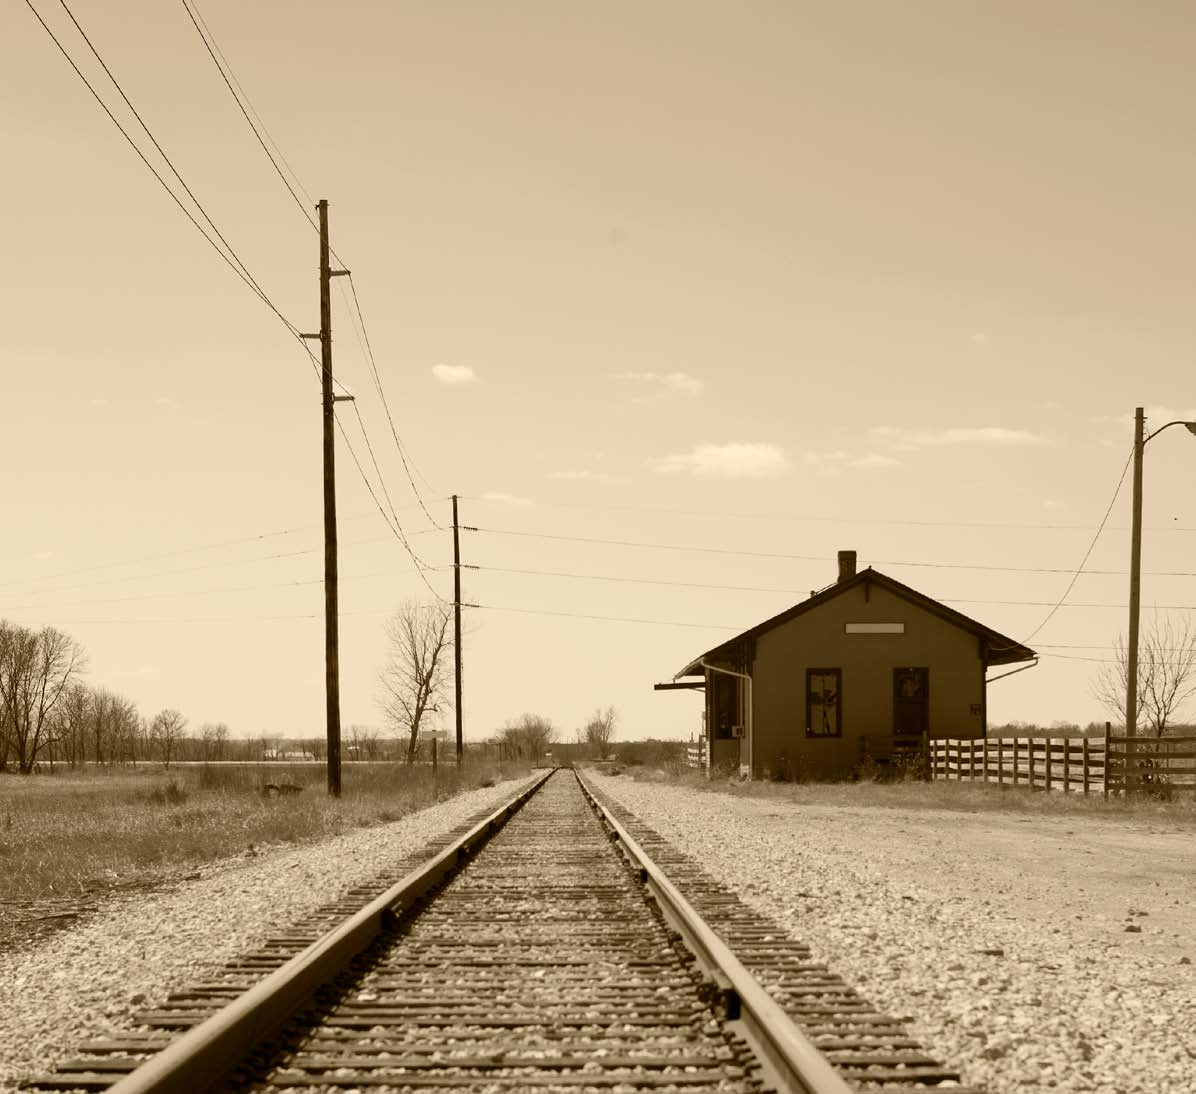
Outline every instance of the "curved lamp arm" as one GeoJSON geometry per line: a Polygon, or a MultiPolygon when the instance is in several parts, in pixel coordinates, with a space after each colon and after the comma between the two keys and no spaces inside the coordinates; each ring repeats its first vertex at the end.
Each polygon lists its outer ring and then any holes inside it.
{"type": "Polygon", "coordinates": [[[1143,441],[1143,445],[1150,440],[1168,428],[1174,425],[1183,425],[1194,435],[1196,435],[1196,421],[1175,420],[1165,424],[1145,437],[1143,441]]]}

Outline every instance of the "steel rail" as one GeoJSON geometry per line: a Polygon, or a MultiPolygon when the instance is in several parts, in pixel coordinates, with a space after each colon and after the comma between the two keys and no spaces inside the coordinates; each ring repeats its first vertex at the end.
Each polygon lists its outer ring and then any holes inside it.
{"type": "Polygon", "coordinates": [[[729,1020],[741,1022],[745,1038],[773,1074],[769,1077],[787,1094],[856,1094],[853,1088],[767,992],[615,816],[599,801],[579,771],[574,770],[580,786],[632,864],[639,870],[640,878],[669,921],[727,999],[729,1020]]]}
{"type": "Polygon", "coordinates": [[[226,1079],[259,1043],[275,1034],[310,998],[316,989],[332,980],[385,929],[394,924],[399,914],[441,883],[494,834],[554,773],[550,769],[429,861],[416,868],[341,924],[233,1001],[108,1088],[109,1094],[192,1094],[226,1079]]]}

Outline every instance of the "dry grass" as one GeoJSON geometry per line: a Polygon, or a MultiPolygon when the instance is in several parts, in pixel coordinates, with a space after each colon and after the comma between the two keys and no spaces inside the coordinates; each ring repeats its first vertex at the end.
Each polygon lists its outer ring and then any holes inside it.
{"type": "Polygon", "coordinates": [[[1161,822],[1196,828],[1196,795],[1186,793],[1167,803],[1146,798],[1129,802],[1123,798],[1055,792],[992,784],[939,780],[928,782],[918,780],[821,783],[745,782],[734,776],[707,775],[681,765],[668,768],[626,767],[621,774],[643,781],[664,782],[701,791],[788,802],[797,805],[823,805],[862,808],[886,808],[910,810],[941,810],[973,813],[997,811],[1028,815],[1161,822]]]}
{"type": "Polygon", "coordinates": [[[454,766],[442,765],[435,777],[429,766],[345,765],[343,798],[334,801],[324,791],[324,769],[318,766],[260,767],[249,765],[126,769],[113,772],[62,773],[38,777],[0,776],[0,901],[79,895],[124,886],[150,884],[212,861],[274,845],[311,842],[349,829],[394,821],[452,796],[521,773],[492,763],[467,762],[459,773],[454,766]],[[267,796],[262,789],[265,782],[303,786],[302,792],[267,796]]]}

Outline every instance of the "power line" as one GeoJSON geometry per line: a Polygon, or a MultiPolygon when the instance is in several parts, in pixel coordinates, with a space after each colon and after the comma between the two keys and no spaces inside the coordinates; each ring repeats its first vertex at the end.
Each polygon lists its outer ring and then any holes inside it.
{"type": "MultiPolygon", "coordinates": [[[[62,571],[32,579],[36,581],[48,580],[106,569],[175,557],[231,546],[294,534],[309,526],[302,526],[212,543],[175,551],[158,553],[127,560],[97,564],[72,570],[62,571]]],[[[23,583],[31,579],[18,578],[2,582],[6,586],[23,583]]]]}
{"type": "MultiPolygon", "coordinates": [[[[66,602],[66,606],[117,603],[130,603],[151,600],[185,599],[191,597],[218,594],[256,592],[323,585],[323,577],[314,578],[289,581],[256,583],[248,585],[224,585],[174,592],[156,592],[120,597],[106,597],[66,602]]],[[[381,577],[391,578],[417,572],[414,568],[399,571],[389,570],[338,577],[339,582],[363,581],[381,577]]],[[[9,606],[13,610],[32,610],[45,612],[49,607],[44,604],[21,604],[9,606]]],[[[440,572],[451,570],[451,564],[428,565],[427,569],[440,572]]]]}
{"type": "Polygon", "coordinates": [[[583,619],[597,621],[644,624],[708,630],[725,630],[736,631],[743,630],[743,626],[734,626],[726,624],[706,624],[690,622],[592,614],[555,610],[522,608],[472,603],[462,603],[463,607],[492,611],[583,619]]]}
{"type": "MultiPolygon", "coordinates": [[[[141,150],[76,63],[69,52],[43,18],[31,0],[25,0],[28,7],[74,71],[142,162],[187,218],[226,264],[277,317],[293,334],[298,335],[297,329],[285,317],[244,266],[231,247],[226,244],[228,255],[207,232],[141,150]]],[[[97,52],[91,48],[124,98],[123,92],[97,52]]],[[[60,0],[75,25],[79,25],[64,0],[60,0]]],[[[197,200],[191,195],[206,219],[211,222],[197,200]]],[[[170,162],[155,140],[155,145],[169,164],[170,162]]],[[[90,41],[80,27],[80,33],[91,47],[90,41]]],[[[220,238],[224,241],[224,236],[216,230],[220,238]]],[[[192,191],[183,184],[189,195],[192,191]]],[[[133,109],[126,96],[125,101],[133,109]]],[[[133,110],[139,121],[141,117],[133,110]]]]}
{"type": "MultiPolygon", "coordinates": [[[[348,278],[354,308],[364,341],[364,345],[373,380],[389,424],[392,436],[410,486],[428,520],[437,528],[444,528],[430,513],[412,475],[413,460],[400,439],[390,410],[372,348],[352,274],[348,278]]],[[[427,486],[427,479],[416,469],[427,486]]]]}
{"type": "MultiPolygon", "coordinates": [[[[193,22],[197,19],[202,28],[201,37],[206,35],[206,39],[216,51],[227,73],[261,130],[265,135],[299,188],[307,199],[309,207],[315,207],[317,203],[315,198],[307,191],[298,175],[290,165],[280,147],[270,133],[261,116],[252,103],[223,52],[194,0],[191,0],[191,11],[193,22]]],[[[308,220],[312,223],[306,209],[300,204],[301,209],[308,220]]],[[[313,222],[313,227],[318,228],[313,222]]]]}
{"type": "Polygon", "coordinates": [[[718,584],[655,579],[556,571],[510,568],[482,565],[464,564],[463,568],[485,572],[591,580],[620,583],[643,584],[673,587],[695,588],[715,590],[798,594],[804,591],[797,588],[718,584]]]}
{"type": "Polygon", "coordinates": [[[422,581],[435,598],[442,603],[449,603],[431,584],[423,571],[429,567],[414,553],[400,527],[392,524],[364,470],[339,417],[335,415],[335,420],[346,446],[362,480],[388,528],[400,542],[418,569],[422,581]]]}
{"type": "MultiPolygon", "coordinates": [[[[778,552],[750,551],[690,545],[572,536],[476,526],[462,525],[463,530],[490,534],[592,544],[725,555],[729,556],[824,562],[828,559],[823,555],[808,555],[778,552]]],[[[904,560],[876,560],[876,565],[917,567],[922,568],[1025,573],[1053,573],[1072,574],[1073,570],[1064,568],[1029,567],[950,563],[904,560]]],[[[1152,571],[1146,576],[1183,577],[1196,577],[1196,571],[1152,571]]],[[[1123,576],[1124,571],[1100,570],[1086,570],[1087,574],[1099,576],[1123,576]]]]}
{"type": "Polygon", "coordinates": [[[1113,495],[1085,553],[1062,595],[1038,625],[1023,641],[1023,645],[1029,642],[1055,615],[1074,587],[1090,556],[1103,530],[1121,489],[1127,471],[1133,456],[1133,449],[1127,459],[1114,491],[1113,495]]]}
{"type": "MultiPolygon", "coordinates": [[[[307,194],[298,175],[290,165],[241,86],[194,0],[180,0],[212,61],[263,151],[307,222],[315,231],[319,229],[309,210],[300,199],[262,136],[264,132],[300,188],[307,194]]],[[[350,273],[349,278],[356,318],[364,342],[363,347],[375,386],[383,406],[406,476],[425,516],[438,529],[444,527],[432,517],[414,481],[409,464],[409,457],[399,437],[386,397],[353,279],[350,273]]],[[[358,410],[358,418],[382,489],[393,512],[394,508],[368,438],[368,434],[358,410]]],[[[346,265],[333,248],[329,250],[342,266],[346,265]]]]}
{"type": "MultiPolygon", "coordinates": [[[[673,587],[706,589],[720,591],[742,591],[766,593],[805,594],[807,590],[795,587],[724,584],[632,577],[613,575],[490,566],[483,564],[464,564],[462,568],[483,572],[530,576],[539,576],[673,587]]],[[[1050,607],[1055,602],[994,599],[973,599],[936,596],[935,600],[950,604],[979,604],[1009,606],[1050,607]]],[[[1114,603],[1073,603],[1062,605],[1068,608],[1090,608],[1123,609],[1126,605],[1114,603]]],[[[1160,610],[1196,611],[1196,605],[1156,605],[1160,610]]]]}
{"type": "MultiPolygon", "coordinates": [[[[219,60],[194,13],[188,0],[181,1],[196,31],[201,38],[208,53],[219,72],[225,84],[270,162],[303,215],[314,230],[320,230],[306,207],[296,193],[264,141],[219,60]]],[[[339,256],[334,255],[340,263],[339,256]]]]}
{"type": "MultiPolygon", "coordinates": [[[[828,515],[689,509],[655,506],[606,505],[579,503],[535,501],[533,506],[541,508],[612,512],[624,512],[651,515],[676,515],[723,519],[822,523],[852,525],[886,525],[914,527],[1090,531],[1091,525],[1059,523],[1033,523],[994,521],[946,521],[859,517],[841,517],[828,515]]],[[[501,499],[479,495],[461,495],[462,499],[489,504],[507,504],[501,499]]],[[[1150,531],[1196,532],[1196,527],[1176,526],[1153,527],[1150,531]]],[[[1129,528],[1112,528],[1116,531],[1129,531],[1129,528]]]]}

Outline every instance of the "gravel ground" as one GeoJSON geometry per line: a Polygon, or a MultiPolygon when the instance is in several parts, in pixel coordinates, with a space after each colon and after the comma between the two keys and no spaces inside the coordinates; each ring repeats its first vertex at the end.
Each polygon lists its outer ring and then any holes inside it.
{"type": "Polygon", "coordinates": [[[357,884],[385,871],[391,864],[484,809],[510,796],[524,779],[469,792],[389,825],[348,833],[312,846],[269,851],[205,868],[202,877],[166,891],[113,897],[77,926],[0,955],[0,1093],[10,1094],[21,1077],[51,1068],[59,1060],[72,1055],[80,1042],[103,1032],[127,1026],[130,1014],[161,1002],[169,992],[199,978],[357,884]]]}
{"type": "Polygon", "coordinates": [[[911,1030],[935,1056],[962,1069],[964,1079],[998,1094],[1045,1090],[1107,1094],[1195,1094],[1196,1071],[1196,839],[1193,832],[1154,823],[1029,816],[1003,812],[965,813],[808,805],[769,798],[750,798],[595,775],[594,782],[761,911],[812,946],[820,958],[888,1013],[915,1017],[911,1030]]]}

